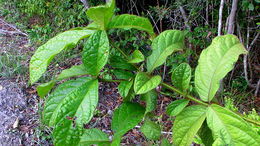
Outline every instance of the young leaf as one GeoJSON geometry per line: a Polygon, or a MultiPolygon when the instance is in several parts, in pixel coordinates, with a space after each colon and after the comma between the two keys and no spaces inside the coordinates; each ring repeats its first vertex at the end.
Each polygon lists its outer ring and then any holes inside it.
{"type": "MultiPolygon", "coordinates": [[[[91,119],[93,117],[94,111],[98,102],[98,80],[93,80],[93,79],[88,81],[79,87],[68,94],[61,100],[60,101],[52,115],[52,119],[55,126],[53,133],[54,139],[54,144],[57,145],[73,145],[77,144],[80,140],[79,134],[81,137],[84,124],[88,123],[91,119]],[[72,135],[76,134],[79,136],[74,136],[72,135]]],[[[53,107],[48,107],[51,108],[53,107]]]]}
{"type": "Polygon", "coordinates": [[[37,87],[36,89],[39,96],[42,98],[48,94],[49,92],[53,87],[55,85],[55,81],[52,81],[45,83],[38,86],[37,87]]]}
{"type": "Polygon", "coordinates": [[[176,116],[188,105],[189,101],[190,100],[183,99],[179,99],[181,100],[176,100],[171,103],[167,106],[166,113],[170,116],[176,116]]]}
{"type": "Polygon", "coordinates": [[[146,104],[146,109],[145,113],[147,114],[147,113],[152,111],[156,108],[157,102],[157,98],[158,96],[156,91],[154,90],[152,90],[146,93],[141,95],[141,97],[145,100],[146,104]]]}
{"type": "Polygon", "coordinates": [[[42,98],[47,95],[52,88],[55,84],[58,81],[72,77],[84,75],[88,74],[88,73],[85,68],[83,64],[79,65],[73,66],[71,68],[63,70],[57,77],[57,78],[49,82],[39,85],[37,88],[38,95],[42,98]]]}
{"type": "Polygon", "coordinates": [[[190,106],[186,108],[179,114],[177,116],[174,123],[173,130],[173,139],[174,145],[189,146],[192,142],[194,138],[194,137],[200,128],[204,121],[206,117],[206,113],[207,109],[205,106],[197,105],[193,106],[190,106]]]}
{"type": "MultiPolygon", "coordinates": [[[[94,82],[91,78],[87,77],[83,77],[75,80],[70,80],[65,82],[57,87],[49,96],[45,104],[43,116],[43,122],[46,124],[50,126],[54,126],[57,122],[58,121],[57,119],[60,114],[64,114],[65,110],[68,111],[77,110],[77,108],[81,108],[81,106],[85,106],[84,110],[85,108],[89,112],[84,114],[90,114],[88,117],[91,117],[91,111],[94,111],[93,107],[94,107],[98,97],[96,92],[94,95],[95,89],[97,87],[91,86],[92,88],[88,87],[93,84],[94,84],[94,82]],[[91,108],[87,109],[86,106],[88,105],[83,105],[87,100],[91,100],[91,103],[88,104],[92,104],[91,108]],[[76,102],[78,103],[70,107],[69,104],[73,103],[71,102],[76,102]],[[90,96],[89,93],[93,93],[90,98],[86,96],[90,96]],[[84,91],[83,91],[86,87],[90,88],[84,91]],[[82,105],[76,105],[80,103],[81,103],[82,101],[82,105]],[[93,92],[88,90],[93,89],[93,92]]],[[[76,118],[79,119],[80,117],[76,118]]]]}
{"type": "Polygon", "coordinates": [[[95,129],[88,129],[84,130],[84,134],[82,135],[80,139],[79,146],[93,145],[94,144],[98,145],[107,146],[105,145],[109,146],[110,142],[110,141],[107,134],[98,129],[94,128],[95,129]]]}
{"type": "Polygon", "coordinates": [[[200,56],[198,63],[198,65],[195,72],[195,86],[196,90],[200,96],[201,99],[206,102],[211,101],[219,88],[220,84],[220,80],[224,78],[227,73],[233,69],[233,64],[237,61],[240,54],[244,54],[247,53],[247,52],[244,47],[236,36],[228,34],[229,35],[219,36],[214,39],[213,39],[212,43],[207,49],[203,50],[200,56]]]}
{"type": "Polygon", "coordinates": [[[149,19],[137,16],[136,15],[122,14],[123,15],[119,15],[115,17],[114,17],[108,25],[109,30],[110,29],[117,28],[132,28],[148,32],[152,37],[154,34],[153,27],[149,20],[149,19]]]}
{"type": "MultiPolygon", "coordinates": [[[[225,108],[215,104],[212,104],[209,108],[207,114],[207,123],[209,127],[212,131],[215,139],[219,138],[223,142],[228,145],[242,145],[259,146],[260,144],[260,137],[249,125],[249,124],[244,121],[241,117],[229,110],[225,108]]],[[[219,144],[220,140],[218,140],[219,144]]]]}
{"type": "Polygon", "coordinates": [[[172,73],[171,79],[174,86],[183,91],[185,91],[189,88],[190,84],[191,76],[191,69],[189,65],[190,64],[184,63],[183,63],[179,65],[172,73]]]}
{"type": "Polygon", "coordinates": [[[139,63],[143,61],[145,60],[143,59],[145,59],[143,54],[138,50],[135,50],[131,55],[129,60],[128,63],[139,63]]]}
{"type": "Polygon", "coordinates": [[[147,59],[147,70],[148,72],[152,72],[153,70],[163,64],[166,60],[168,56],[172,54],[172,53],[180,50],[184,48],[184,34],[182,31],[176,30],[168,30],[163,32],[153,40],[152,45],[152,53],[147,59]]]}
{"type": "Polygon", "coordinates": [[[95,32],[96,31],[90,30],[70,30],[72,31],[68,31],[61,33],[48,41],[48,42],[38,48],[35,53],[32,57],[30,61],[30,80],[31,84],[35,83],[42,75],[46,70],[48,65],[55,56],[63,50],[67,48],[71,48],[75,47],[79,40],[80,40],[89,36],[95,32]]]}
{"type": "Polygon", "coordinates": [[[105,30],[110,20],[114,14],[115,4],[115,0],[111,0],[110,2],[105,5],[98,6],[89,8],[86,14],[87,14],[87,15],[90,19],[94,21],[95,25],[99,25],[99,27],[103,30],[105,30]]]}
{"type": "Polygon", "coordinates": [[[145,112],[144,108],[139,105],[140,104],[131,103],[125,102],[127,103],[123,103],[119,108],[115,110],[112,120],[112,129],[115,133],[114,138],[117,139],[124,135],[126,132],[133,128],[139,123],[142,121],[145,112]]]}
{"type": "Polygon", "coordinates": [[[151,120],[146,120],[144,124],[142,126],[140,130],[141,130],[141,131],[148,139],[153,140],[158,140],[160,138],[161,134],[161,129],[159,125],[154,122],[150,121],[151,120]]]}
{"type": "Polygon", "coordinates": [[[134,90],[136,94],[142,94],[146,93],[151,90],[155,88],[159,85],[161,81],[161,77],[159,75],[151,77],[151,79],[146,73],[142,72],[141,72],[137,73],[137,74],[135,78],[134,85],[134,90]]]}
{"type": "Polygon", "coordinates": [[[118,90],[121,96],[123,97],[127,97],[127,95],[128,95],[131,88],[133,84],[133,80],[129,81],[124,81],[120,82],[119,87],[118,85],[118,90]]]}
{"type": "Polygon", "coordinates": [[[109,55],[109,41],[106,32],[104,31],[99,30],[92,35],[85,44],[84,47],[82,58],[82,60],[86,69],[89,74],[94,76],[98,75],[102,68],[106,65],[109,55]]]}

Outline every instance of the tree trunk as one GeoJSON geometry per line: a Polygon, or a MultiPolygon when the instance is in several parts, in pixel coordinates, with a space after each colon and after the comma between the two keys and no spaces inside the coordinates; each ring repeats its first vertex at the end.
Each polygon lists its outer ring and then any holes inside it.
{"type": "Polygon", "coordinates": [[[238,0],[233,0],[232,5],[231,12],[229,16],[228,25],[227,33],[229,34],[233,34],[234,32],[234,27],[236,14],[237,8],[238,0]]]}
{"type": "Polygon", "coordinates": [[[188,23],[188,19],[185,11],[183,7],[181,6],[179,6],[180,12],[181,10],[182,17],[183,17],[186,28],[190,29],[189,30],[190,32],[191,28],[190,25],[188,23]]]}
{"type": "Polygon", "coordinates": [[[218,28],[218,36],[222,35],[221,34],[222,24],[222,16],[224,4],[224,0],[221,0],[219,11],[219,15],[218,28]]]}

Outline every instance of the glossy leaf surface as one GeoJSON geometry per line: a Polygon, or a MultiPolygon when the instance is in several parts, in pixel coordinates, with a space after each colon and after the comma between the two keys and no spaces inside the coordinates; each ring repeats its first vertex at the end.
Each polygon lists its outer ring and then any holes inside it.
{"type": "Polygon", "coordinates": [[[128,63],[139,63],[143,61],[145,60],[143,59],[145,59],[143,54],[138,50],[135,50],[131,55],[129,60],[128,63]]]}
{"type": "Polygon", "coordinates": [[[220,86],[220,80],[224,78],[228,72],[232,70],[233,68],[234,63],[237,61],[240,54],[244,54],[247,52],[244,47],[236,36],[232,35],[228,34],[230,35],[219,36],[214,39],[213,39],[212,43],[207,49],[203,50],[200,56],[198,63],[198,65],[195,72],[195,87],[202,100],[207,102],[212,100],[220,86]]]}
{"type": "Polygon", "coordinates": [[[207,108],[203,106],[197,105],[193,106],[190,106],[186,108],[176,117],[173,128],[173,139],[174,145],[183,146],[190,146],[194,138],[194,137],[200,128],[204,121],[206,117],[206,114],[207,108]]]}
{"type": "Polygon", "coordinates": [[[244,121],[241,117],[229,110],[225,108],[215,104],[212,104],[209,108],[207,114],[207,123],[210,129],[212,130],[215,140],[217,140],[217,141],[213,143],[223,143],[227,145],[242,145],[259,146],[260,144],[260,136],[253,130],[249,124],[244,121]]]}
{"type": "Polygon", "coordinates": [[[139,74],[138,72],[135,78],[134,85],[134,90],[136,94],[142,94],[146,93],[151,90],[155,88],[159,85],[161,81],[161,77],[158,75],[154,76],[150,78],[147,74],[143,72],[139,72],[139,74]]]}
{"type": "Polygon", "coordinates": [[[118,85],[118,90],[121,96],[123,97],[127,97],[127,95],[128,95],[131,88],[133,84],[133,83],[132,79],[131,81],[124,81],[120,82],[119,87],[118,85]]]}
{"type": "Polygon", "coordinates": [[[188,105],[189,101],[190,100],[183,99],[179,99],[181,100],[176,100],[171,103],[167,106],[166,113],[170,116],[176,116],[188,105]]]}
{"type": "Polygon", "coordinates": [[[154,33],[152,25],[149,20],[149,19],[142,17],[141,17],[134,15],[126,14],[122,14],[117,16],[112,19],[108,26],[109,29],[118,28],[132,28],[137,29],[139,30],[148,32],[150,35],[154,35],[154,33]]]}
{"type": "Polygon", "coordinates": [[[72,31],[67,31],[59,34],[53,38],[51,39],[46,43],[38,48],[32,57],[30,61],[30,68],[29,66],[30,72],[30,80],[31,84],[35,83],[42,75],[46,70],[48,65],[55,56],[63,50],[67,48],[71,48],[75,47],[79,40],[80,40],[89,36],[95,32],[96,31],[90,30],[70,30],[72,31]]]}
{"type": "Polygon", "coordinates": [[[106,32],[104,31],[99,30],[92,35],[85,44],[84,47],[82,58],[83,63],[86,68],[87,72],[91,75],[95,76],[98,75],[102,68],[106,65],[109,55],[109,49],[110,51],[109,45],[109,41],[106,32]]]}
{"type": "Polygon", "coordinates": [[[89,18],[94,21],[95,25],[97,25],[103,30],[105,30],[110,20],[114,14],[115,4],[115,0],[111,0],[110,2],[105,5],[95,6],[97,7],[92,7],[88,9],[87,13],[86,13],[89,18]]]}
{"type": "Polygon", "coordinates": [[[184,63],[180,64],[177,68],[176,67],[172,73],[171,80],[172,80],[172,84],[176,87],[182,91],[186,91],[189,87],[190,86],[191,74],[191,68],[188,63],[184,63]]]}
{"type": "Polygon", "coordinates": [[[114,137],[115,139],[119,138],[125,134],[128,131],[133,128],[139,123],[142,121],[145,111],[145,109],[139,105],[138,104],[126,102],[127,103],[123,103],[119,108],[115,110],[112,120],[112,129],[115,133],[114,137]]]}
{"type": "Polygon", "coordinates": [[[150,72],[151,72],[156,68],[163,64],[166,60],[168,56],[172,54],[172,53],[180,50],[184,48],[184,35],[182,31],[176,30],[168,30],[163,32],[153,40],[152,45],[152,53],[147,59],[147,71],[150,72]]]}
{"type": "Polygon", "coordinates": [[[98,129],[94,129],[96,128],[92,129],[88,129],[84,130],[84,132],[80,139],[79,146],[86,146],[93,145],[93,144],[105,146],[109,146],[110,142],[110,141],[107,134],[98,129]]]}

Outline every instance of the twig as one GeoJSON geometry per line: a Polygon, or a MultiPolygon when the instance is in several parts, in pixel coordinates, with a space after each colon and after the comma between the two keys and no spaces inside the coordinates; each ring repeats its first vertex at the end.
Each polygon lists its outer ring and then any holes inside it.
{"type": "MultiPolygon", "coordinates": [[[[170,132],[161,131],[162,134],[172,135],[174,133],[170,132]]],[[[140,129],[142,127],[138,125],[136,126],[135,127],[135,128],[140,129]]]]}
{"type": "MultiPolygon", "coordinates": [[[[18,32],[19,32],[19,34],[26,36],[27,36],[29,35],[21,31],[14,26],[10,24],[7,23],[1,19],[0,18],[0,22],[4,23],[4,25],[8,25],[7,26],[12,28],[18,32]]],[[[18,34],[17,32],[16,34],[18,34]]]]}
{"type": "Polygon", "coordinates": [[[183,17],[186,28],[188,28],[190,32],[191,28],[188,22],[189,22],[187,18],[186,12],[185,11],[183,7],[181,6],[179,6],[180,11],[183,17]]]}
{"type": "Polygon", "coordinates": [[[83,4],[85,9],[88,9],[89,7],[88,1],[86,0],[80,0],[83,4]]]}

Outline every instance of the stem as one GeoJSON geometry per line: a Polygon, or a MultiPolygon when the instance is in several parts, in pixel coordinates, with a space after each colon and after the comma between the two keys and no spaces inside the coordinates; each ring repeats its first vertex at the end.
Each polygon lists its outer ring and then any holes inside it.
{"type": "Polygon", "coordinates": [[[116,83],[120,82],[125,81],[127,80],[116,80],[108,79],[98,78],[98,81],[103,82],[118,82],[116,83]]]}
{"type": "Polygon", "coordinates": [[[185,97],[185,98],[189,98],[188,99],[193,101],[197,103],[205,106],[209,106],[210,105],[200,100],[196,99],[196,98],[181,91],[170,85],[166,83],[161,83],[162,86],[175,92],[185,97]]]}

